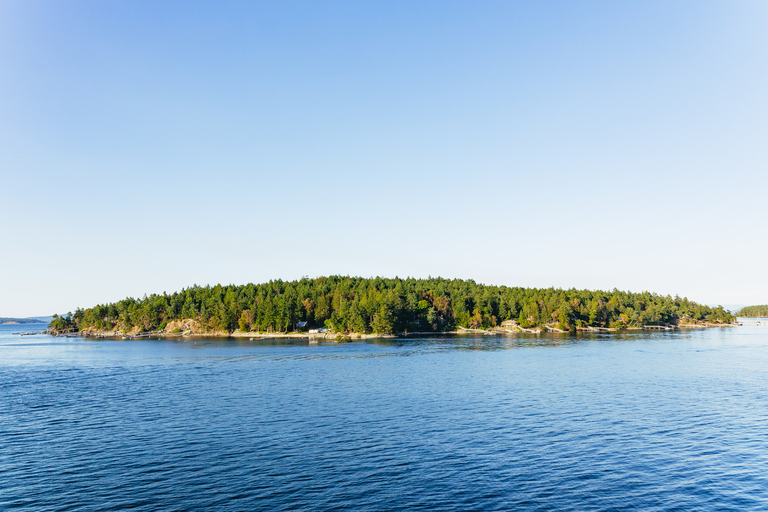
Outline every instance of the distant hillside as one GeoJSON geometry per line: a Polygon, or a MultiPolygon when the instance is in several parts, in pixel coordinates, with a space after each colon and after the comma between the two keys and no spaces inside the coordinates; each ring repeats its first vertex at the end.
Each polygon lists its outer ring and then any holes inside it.
{"type": "Polygon", "coordinates": [[[751,306],[747,306],[741,309],[735,313],[736,316],[741,317],[759,317],[763,318],[768,317],[768,305],[755,305],[751,306]]]}
{"type": "Polygon", "coordinates": [[[733,313],[749,305],[750,304],[745,304],[741,303],[743,304],[708,304],[709,307],[715,308],[719,306],[728,311],[732,313],[733,313]]]}
{"type": "Polygon", "coordinates": [[[43,323],[49,323],[52,319],[52,317],[48,316],[46,317],[36,317],[20,318],[4,317],[0,317],[0,324],[20,324],[43,323]]]}

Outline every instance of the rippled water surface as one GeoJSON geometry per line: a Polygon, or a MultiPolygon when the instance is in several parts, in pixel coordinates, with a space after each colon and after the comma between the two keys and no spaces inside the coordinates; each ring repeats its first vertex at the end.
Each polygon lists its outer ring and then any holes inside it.
{"type": "Polygon", "coordinates": [[[0,326],[0,509],[53,510],[631,510],[763,510],[768,509],[768,327],[591,336],[445,337],[312,345],[304,341],[187,340],[103,341],[13,335],[36,326],[0,326]]]}

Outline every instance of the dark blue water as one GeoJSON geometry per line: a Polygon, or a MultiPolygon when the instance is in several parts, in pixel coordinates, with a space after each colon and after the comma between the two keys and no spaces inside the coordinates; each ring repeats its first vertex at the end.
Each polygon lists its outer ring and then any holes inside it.
{"type": "Polygon", "coordinates": [[[750,327],[693,331],[590,336],[448,337],[311,346],[305,342],[216,340],[168,341],[95,341],[13,336],[9,333],[30,330],[29,326],[1,326],[0,335],[0,509],[45,510],[667,510],[768,510],[768,328],[750,327]]]}

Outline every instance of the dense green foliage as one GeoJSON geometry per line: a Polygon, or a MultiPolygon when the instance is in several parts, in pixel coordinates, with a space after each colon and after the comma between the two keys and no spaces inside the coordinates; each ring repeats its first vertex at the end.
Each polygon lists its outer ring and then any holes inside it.
{"type": "Polygon", "coordinates": [[[745,317],[756,317],[763,318],[768,317],[768,305],[755,305],[751,306],[747,306],[739,310],[736,314],[736,316],[745,317]]]}
{"type": "Polygon", "coordinates": [[[139,300],[128,298],[113,304],[100,305],[61,317],[57,316],[51,324],[53,328],[131,329],[137,327],[143,331],[164,328],[169,321],[194,318],[206,329],[225,331],[292,331],[304,320],[308,327],[327,326],[338,332],[392,333],[454,330],[457,326],[483,328],[495,327],[505,320],[517,320],[523,328],[548,324],[567,329],[589,326],[624,327],[675,322],[679,319],[725,323],[733,321],[733,317],[721,307],[711,308],[678,297],[662,296],[647,292],[639,293],[578,290],[516,288],[480,285],[471,280],[359,278],[333,276],[287,282],[279,280],[257,285],[190,287],[174,294],[151,295],[139,300]]]}
{"type": "MultiPolygon", "coordinates": [[[[65,315],[60,316],[56,314],[54,314],[51,322],[49,323],[48,328],[57,331],[62,331],[76,328],[76,326],[82,322],[78,321],[76,325],[76,323],[71,312],[64,316],[65,315]]],[[[78,309],[76,313],[82,315],[82,310],[78,309]]]]}

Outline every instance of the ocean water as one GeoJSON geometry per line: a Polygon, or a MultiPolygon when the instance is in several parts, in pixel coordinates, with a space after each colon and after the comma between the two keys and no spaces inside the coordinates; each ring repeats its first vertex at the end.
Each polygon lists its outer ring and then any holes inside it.
{"type": "Polygon", "coordinates": [[[41,326],[0,326],[0,509],[37,510],[633,510],[768,510],[768,328],[755,326],[708,330],[591,335],[447,336],[315,345],[302,341],[212,339],[123,341],[71,339],[15,335],[41,326]]]}

